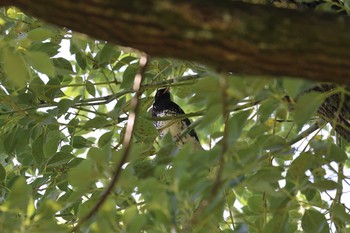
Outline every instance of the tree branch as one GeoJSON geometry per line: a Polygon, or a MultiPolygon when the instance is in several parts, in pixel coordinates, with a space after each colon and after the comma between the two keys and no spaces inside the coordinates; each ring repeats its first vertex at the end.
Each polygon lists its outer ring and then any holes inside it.
{"type": "Polygon", "coordinates": [[[103,1],[87,0],[83,1],[57,0],[1,0],[1,5],[12,5],[20,8],[27,13],[45,20],[50,23],[84,33],[98,39],[110,41],[119,45],[131,47],[144,51],[153,56],[161,56],[198,61],[209,65],[221,71],[227,71],[245,75],[286,76],[321,81],[327,81],[350,84],[350,30],[350,18],[332,14],[309,12],[278,8],[272,6],[262,5],[226,0],[211,1],[207,0],[194,0],[190,1],[180,0],[107,0],[103,1]]]}

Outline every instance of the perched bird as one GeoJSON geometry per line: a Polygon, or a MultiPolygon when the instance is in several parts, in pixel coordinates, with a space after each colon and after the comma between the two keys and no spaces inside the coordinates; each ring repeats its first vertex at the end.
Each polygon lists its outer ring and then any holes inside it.
{"type": "MultiPolygon", "coordinates": [[[[180,145],[182,145],[190,141],[196,144],[200,145],[198,137],[196,133],[193,129],[189,131],[189,133],[180,138],[181,133],[188,127],[189,127],[191,123],[189,119],[185,118],[186,119],[174,119],[163,121],[158,121],[154,122],[155,125],[159,132],[161,137],[163,137],[169,132],[173,139],[180,145]]],[[[156,92],[155,99],[152,110],[152,117],[158,117],[175,116],[180,115],[185,113],[175,102],[171,101],[170,93],[167,87],[166,89],[160,89],[156,92]]]]}

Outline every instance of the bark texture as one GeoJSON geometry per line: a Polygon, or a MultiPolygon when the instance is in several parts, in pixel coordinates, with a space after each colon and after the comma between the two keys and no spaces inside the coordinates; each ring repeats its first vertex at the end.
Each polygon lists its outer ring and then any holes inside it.
{"type": "MultiPolygon", "coordinates": [[[[350,94],[349,96],[350,90],[349,86],[344,88],[346,89],[341,92],[337,92],[329,96],[320,107],[318,111],[319,116],[332,125],[337,133],[341,136],[347,141],[350,142],[350,94]]],[[[332,84],[322,84],[317,86],[309,91],[316,91],[324,93],[331,92],[337,88],[339,88],[339,86],[332,84]]]]}
{"type": "Polygon", "coordinates": [[[153,56],[163,56],[196,61],[207,64],[220,71],[227,71],[245,75],[285,76],[303,78],[319,81],[327,81],[350,84],[350,19],[342,16],[278,8],[271,6],[250,4],[241,2],[225,0],[129,0],[2,0],[0,5],[10,5],[18,7],[30,14],[56,25],[65,27],[91,36],[98,39],[110,41],[119,45],[131,47],[144,51],[153,56]]]}

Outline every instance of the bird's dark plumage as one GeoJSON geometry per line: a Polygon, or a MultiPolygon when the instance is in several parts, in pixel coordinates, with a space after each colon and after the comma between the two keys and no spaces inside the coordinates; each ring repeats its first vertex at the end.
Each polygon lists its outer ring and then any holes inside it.
{"type": "MultiPolygon", "coordinates": [[[[195,131],[191,130],[188,135],[187,135],[182,138],[179,137],[182,131],[188,127],[191,123],[188,118],[181,120],[157,121],[155,123],[156,128],[160,131],[160,136],[165,136],[169,131],[175,141],[179,141],[182,144],[186,143],[190,138],[194,139],[199,143],[198,137],[195,131]]],[[[156,93],[155,97],[155,101],[153,105],[152,112],[152,117],[157,117],[174,116],[184,114],[184,111],[175,103],[171,100],[170,93],[168,89],[159,89],[156,93]]]]}

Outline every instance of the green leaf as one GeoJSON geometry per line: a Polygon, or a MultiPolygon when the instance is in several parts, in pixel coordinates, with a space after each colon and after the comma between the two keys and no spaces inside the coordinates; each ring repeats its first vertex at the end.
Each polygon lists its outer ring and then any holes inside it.
{"type": "Polygon", "coordinates": [[[9,154],[10,154],[15,150],[18,139],[18,137],[16,133],[17,131],[15,127],[13,130],[6,134],[5,134],[6,136],[4,140],[4,151],[9,154]]]}
{"type": "Polygon", "coordinates": [[[96,117],[90,120],[85,123],[84,128],[88,129],[91,128],[102,128],[109,124],[109,122],[105,117],[101,117],[100,116],[96,117]]]}
{"type": "Polygon", "coordinates": [[[59,142],[60,140],[59,131],[53,130],[55,131],[50,131],[47,133],[45,142],[43,150],[46,157],[50,157],[54,155],[57,151],[59,142]]]}
{"type": "Polygon", "coordinates": [[[94,147],[90,148],[87,154],[87,158],[93,160],[98,170],[103,172],[104,171],[108,170],[108,163],[109,161],[111,156],[111,152],[110,147],[108,147],[101,149],[99,148],[94,147]]]}
{"type": "Polygon", "coordinates": [[[4,181],[6,178],[6,171],[4,167],[0,164],[0,183],[4,181]]]}
{"type": "Polygon", "coordinates": [[[34,97],[33,93],[22,93],[17,96],[18,100],[18,103],[27,105],[31,105],[35,104],[35,95],[34,97]]]}
{"type": "Polygon", "coordinates": [[[264,205],[263,201],[264,201],[263,195],[259,194],[257,194],[248,198],[248,204],[247,202],[249,209],[253,212],[258,213],[262,213],[264,209],[263,210],[264,205]]]}
{"type": "Polygon", "coordinates": [[[118,100],[115,106],[114,105],[114,109],[108,113],[108,116],[112,118],[113,120],[117,120],[119,116],[121,111],[124,107],[126,103],[126,99],[127,98],[123,97],[119,99],[118,100]]]}
{"type": "Polygon", "coordinates": [[[250,190],[265,192],[272,195],[275,194],[275,191],[278,187],[278,181],[282,179],[282,175],[281,174],[283,170],[281,168],[272,166],[267,166],[269,167],[264,167],[259,170],[253,175],[246,180],[247,186],[250,190]]]}
{"type": "Polygon", "coordinates": [[[85,51],[87,47],[88,43],[88,40],[84,37],[86,36],[80,36],[82,35],[78,33],[74,33],[73,31],[72,36],[71,43],[75,46],[81,50],[85,51]]]}
{"type": "Polygon", "coordinates": [[[331,216],[338,218],[338,219],[344,223],[349,223],[350,221],[350,216],[347,212],[344,205],[339,203],[333,203],[332,207],[331,208],[331,216]]]}
{"type": "Polygon", "coordinates": [[[132,64],[127,67],[123,74],[123,79],[121,84],[120,87],[127,90],[132,88],[135,76],[139,68],[139,64],[137,62],[136,64],[132,64]]]}
{"type": "Polygon", "coordinates": [[[95,96],[96,93],[95,86],[92,82],[88,81],[86,81],[86,89],[89,94],[93,96],[95,96]]]}
{"type": "Polygon", "coordinates": [[[101,148],[107,144],[109,144],[110,143],[114,133],[115,132],[112,131],[104,133],[100,138],[99,137],[98,144],[99,148],[101,148]]]}
{"type": "Polygon", "coordinates": [[[284,138],[277,135],[262,135],[258,137],[256,142],[262,149],[272,151],[276,151],[280,150],[284,148],[289,148],[289,146],[285,139],[284,138]]]}
{"type": "Polygon", "coordinates": [[[44,161],[45,159],[44,148],[43,150],[44,144],[44,137],[45,136],[41,135],[32,143],[32,153],[34,160],[35,161],[37,165],[41,165],[44,161]]]}
{"type": "Polygon", "coordinates": [[[43,41],[52,37],[55,36],[55,33],[54,33],[50,30],[46,28],[38,27],[40,28],[36,28],[28,32],[28,38],[34,41],[43,41]]]}
{"type": "Polygon", "coordinates": [[[52,60],[55,68],[55,74],[60,75],[74,74],[74,72],[71,63],[67,60],[63,58],[59,57],[60,58],[53,58],[52,60]]]}
{"type": "Polygon", "coordinates": [[[23,213],[26,213],[27,207],[31,194],[31,187],[28,185],[23,177],[18,177],[15,181],[13,185],[9,187],[11,191],[10,190],[9,196],[6,201],[5,204],[6,207],[11,210],[19,210],[23,213]]]}
{"type": "Polygon", "coordinates": [[[258,110],[259,122],[262,123],[269,119],[274,111],[277,109],[280,103],[280,102],[275,99],[269,99],[265,101],[263,101],[258,110]]]}
{"type": "Polygon", "coordinates": [[[75,55],[76,60],[78,65],[79,65],[82,70],[86,70],[87,66],[87,64],[86,55],[82,52],[79,50],[75,55]]]}
{"type": "Polygon", "coordinates": [[[139,213],[137,206],[131,206],[126,209],[124,214],[123,217],[127,228],[126,232],[141,232],[142,230],[143,225],[145,224],[147,219],[145,215],[139,213]]]}
{"type": "Polygon", "coordinates": [[[89,160],[84,160],[77,166],[69,170],[68,175],[68,182],[76,188],[84,190],[88,188],[92,183],[96,181],[98,177],[98,173],[95,166],[93,161],[89,160]]]}
{"type": "Polygon", "coordinates": [[[16,157],[17,159],[22,165],[27,166],[32,166],[33,164],[33,157],[32,152],[29,148],[28,150],[22,151],[18,153],[16,153],[16,157]]]}
{"type": "Polygon", "coordinates": [[[59,109],[59,113],[63,114],[67,113],[67,112],[69,109],[74,103],[74,101],[69,99],[61,99],[57,105],[58,109],[59,109]]]}
{"type": "Polygon", "coordinates": [[[338,162],[343,162],[348,159],[348,157],[345,151],[339,147],[333,144],[332,143],[331,148],[329,153],[327,153],[327,159],[328,157],[331,161],[338,162]]]}
{"type": "Polygon", "coordinates": [[[27,55],[29,59],[29,63],[33,66],[33,68],[40,72],[49,76],[50,77],[54,76],[55,72],[53,63],[49,56],[45,53],[41,52],[28,52],[27,55]]]}
{"type": "Polygon", "coordinates": [[[61,205],[54,201],[49,199],[47,199],[43,201],[39,207],[37,212],[36,215],[37,218],[48,220],[52,218],[56,212],[58,212],[62,207],[61,205]]]}
{"type": "Polygon", "coordinates": [[[289,226],[288,221],[289,218],[288,213],[287,211],[281,211],[281,213],[277,214],[274,215],[264,228],[263,233],[281,232],[288,232],[287,230],[289,226]]]}
{"type": "Polygon", "coordinates": [[[26,85],[26,81],[29,76],[28,70],[21,56],[11,49],[7,47],[4,47],[2,55],[2,59],[4,71],[10,82],[14,85],[19,88],[23,87],[26,85]]]}
{"type": "Polygon", "coordinates": [[[338,186],[339,185],[335,182],[331,180],[321,180],[319,181],[318,181],[312,184],[312,187],[317,189],[322,192],[322,191],[333,190],[337,188],[338,186]]]}
{"type": "Polygon", "coordinates": [[[312,84],[308,81],[307,81],[300,79],[296,79],[284,78],[283,81],[283,86],[285,89],[288,95],[294,99],[295,98],[301,93],[302,93],[311,87],[312,84]]]}
{"type": "Polygon", "coordinates": [[[309,152],[304,152],[306,153],[301,153],[292,163],[289,168],[287,174],[287,176],[293,179],[294,181],[294,179],[298,180],[300,177],[304,175],[305,171],[306,171],[312,167],[315,163],[314,163],[316,159],[315,155],[309,152]]]}
{"type": "Polygon", "coordinates": [[[50,166],[57,166],[61,165],[66,164],[74,158],[72,154],[65,152],[58,152],[48,161],[47,165],[50,166]]]}
{"type": "Polygon", "coordinates": [[[246,123],[251,112],[250,110],[246,111],[242,111],[235,114],[228,120],[228,141],[229,145],[230,145],[236,141],[239,137],[246,123]]]}
{"type": "Polygon", "coordinates": [[[72,145],[74,148],[78,148],[78,149],[82,148],[89,147],[92,145],[92,142],[81,136],[74,136],[72,140],[72,145]]]}
{"type": "Polygon", "coordinates": [[[158,136],[158,132],[153,123],[153,122],[142,117],[139,117],[136,122],[135,124],[134,131],[134,135],[137,140],[142,142],[145,143],[153,143],[157,136],[158,136]]]}
{"type": "Polygon", "coordinates": [[[56,43],[51,42],[47,42],[43,43],[44,42],[33,42],[29,48],[27,49],[30,51],[34,51],[43,52],[50,56],[51,57],[55,56],[59,52],[58,50],[60,49],[60,45],[56,43]]]}
{"type": "Polygon", "coordinates": [[[135,61],[137,58],[133,56],[125,56],[127,57],[123,57],[120,61],[119,60],[113,68],[113,70],[118,70],[123,67],[123,66],[128,65],[133,61],[135,61]]]}
{"type": "Polygon", "coordinates": [[[325,217],[325,215],[313,209],[309,209],[305,211],[305,212],[302,219],[302,227],[305,233],[329,233],[329,226],[325,217]]]}
{"type": "Polygon", "coordinates": [[[118,51],[114,45],[107,43],[102,49],[98,55],[97,59],[100,65],[101,64],[105,62],[108,62],[111,58],[117,55],[119,56],[120,52],[118,51]]]}
{"type": "Polygon", "coordinates": [[[76,126],[78,126],[80,122],[79,119],[74,118],[74,119],[71,120],[68,124],[68,130],[69,134],[73,135],[76,131],[76,126]]]}
{"type": "Polygon", "coordinates": [[[295,106],[294,117],[295,121],[299,128],[301,128],[310,118],[316,114],[320,106],[324,101],[324,97],[322,93],[314,92],[309,92],[299,97],[297,102],[295,106]]]}

